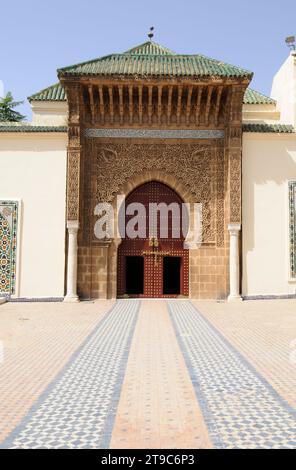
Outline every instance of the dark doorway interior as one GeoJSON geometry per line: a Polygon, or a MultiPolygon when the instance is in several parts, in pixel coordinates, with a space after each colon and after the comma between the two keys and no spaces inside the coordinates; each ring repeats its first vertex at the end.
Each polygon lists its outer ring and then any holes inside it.
{"type": "Polygon", "coordinates": [[[126,294],[131,295],[139,295],[144,293],[144,258],[140,256],[126,256],[126,294]]]}
{"type": "Polygon", "coordinates": [[[181,261],[181,257],[163,257],[163,295],[180,295],[180,279],[181,261]]]}

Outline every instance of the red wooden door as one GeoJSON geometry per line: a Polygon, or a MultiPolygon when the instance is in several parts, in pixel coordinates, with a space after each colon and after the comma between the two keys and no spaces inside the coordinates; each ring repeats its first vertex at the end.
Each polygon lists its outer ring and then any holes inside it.
{"type": "MultiPolygon", "coordinates": [[[[175,191],[160,182],[153,181],[144,184],[135,189],[125,200],[125,210],[133,203],[141,203],[145,210],[138,220],[144,222],[145,232],[141,233],[139,237],[132,239],[126,234],[119,248],[118,255],[117,291],[118,296],[141,297],[166,297],[189,296],[189,257],[188,250],[184,249],[184,236],[182,232],[182,201],[175,191]],[[169,205],[174,202],[174,211],[154,212],[150,210],[150,204],[162,204],[169,205]],[[169,262],[164,263],[164,257],[174,257],[179,259],[178,263],[170,263],[180,268],[172,270],[169,262]],[[170,288],[170,282],[176,286],[175,290],[170,288]],[[155,230],[150,230],[153,225],[155,230]]],[[[126,228],[134,215],[125,215],[123,218],[126,228]]]]}

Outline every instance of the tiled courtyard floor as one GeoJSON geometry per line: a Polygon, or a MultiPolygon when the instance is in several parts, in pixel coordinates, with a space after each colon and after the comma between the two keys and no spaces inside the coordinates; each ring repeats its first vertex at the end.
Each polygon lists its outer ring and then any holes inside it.
{"type": "Polygon", "coordinates": [[[3,346],[4,358],[0,365],[0,447],[27,448],[213,448],[296,448],[296,300],[252,301],[233,304],[215,302],[144,300],[122,300],[115,303],[108,301],[89,302],[77,304],[51,303],[9,303],[0,306],[0,340],[3,346]]]}

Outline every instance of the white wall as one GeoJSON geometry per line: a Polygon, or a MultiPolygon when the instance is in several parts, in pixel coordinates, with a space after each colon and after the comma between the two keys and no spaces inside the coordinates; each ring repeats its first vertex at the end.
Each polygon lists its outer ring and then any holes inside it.
{"type": "Polygon", "coordinates": [[[32,114],[32,124],[38,126],[46,126],[48,125],[63,126],[67,125],[68,107],[67,102],[45,101],[35,101],[35,100],[31,102],[32,114]]]}
{"type": "Polygon", "coordinates": [[[243,137],[242,186],[242,264],[243,276],[242,291],[243,295],[280,295],[296,292],[296,281],[289,281],[289,247],[288,196],[288,180],[296,180],[296,135],[250,134],[245,133],[243,137]]]}
{"type": "Polygon", "coordinates": [[[48,135],[36,133],[24,134],[10,133],[4,134],[0,133],[0,199],[22,199],[21,218],[20,222],[21,226],[19,245],[19,262],[16,268],[19,291],[17,297],[62,297],[64,293],[65,237],[65,204],[66,182],[66,151],[67,139],[66,134],[53,133],[48,135]]]}
{"type": "Polygon", "coordinates": [[[273,80],[272,88],[271,93],[271,97],[277,100],[277,105],[280,111],[281,115],[281,122],[287,124],[291,124],[296,126],[296,53],[294,50],[286,60],[280,68],[273,80]]]}
{"type": "Polygon", "coordinates": [[[243,112],[242,114],[243,118],[243,122],[249,122],[254,123],[256,122],[275,123],[280,120],[280,113],[275,104],[257,104],[259,105],[251,104],[247,104],[249,105],[243,104],[243,112]]]}

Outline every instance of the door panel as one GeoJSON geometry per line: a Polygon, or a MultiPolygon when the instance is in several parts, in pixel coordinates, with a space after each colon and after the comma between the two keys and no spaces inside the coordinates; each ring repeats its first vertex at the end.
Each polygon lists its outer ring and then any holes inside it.
{"type": "MultiPolygon", "coordinates": [[[[175,297],[179,295],[187,296],[189,292],[189,252],[183,248],[184,238],[182,231],[181,206],[183,201],[171,188],[159,182],[153,181],[144,184],[134,190],[126,199],[126,208],[130,203],[137,202],[143,204],[146,210],[145,220],[146,224],[146,236],[142,238],[130,239],[126,236],[119,247],[118,252],[117,291],[119,296],[146,297],[175,297]],[[176,214],[172,218],[172,213],[158,214],[156,230],[156,246],[154,246],[149,237],[149,204],[154,203],[158,204],[163,203],[170,204],[174,202],[180,206],[180,215],[176,214]],[[170,285],[167,273],[171,270],[179,271],[179,286],[170,285]],[[163,222],[168,223],[168,234],[161,233],[160,226],[163,222]],[[141,278],[138,284],[133,279],[133,274],[128,271],[135,270],[141,278]],[[177,238],[173,238],[172,226],[179,228],[180,236],[177,238]],[[142,268],[139,268],[139,261],[131,260],[140,256],[143,260],[142,268]],[[169,258],[176,258],[180,261],[170,261],[169,258]],[[138,287],[143,285],[143,289],[138,287]],[[132,259],[127,261],[128,257],[132,259]]],[[[132,216],[125,216],[125,223],[129,222],[132,216]]]]}
{"type": "Polygon", "coordinates": [[[163,258],[163,295],[180,295],[181,291],[181,258],[173,256],[167,256],[163,258]]]}
{"type": "Polygon", "coordinates": [[[144,258],[141,256],[127,256],[125,260],[125,266],[126,294],[131,295],[144,295],[144,258]]]}
{"type": "Polygon", "coordinates": [[[155,270],[153,259],[151,256],[144,256],[145,260],[144,279],[144,283],[145,287],[144,292],[145,297],[154,297],[154,268],[155,270]]]}

